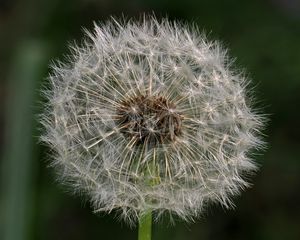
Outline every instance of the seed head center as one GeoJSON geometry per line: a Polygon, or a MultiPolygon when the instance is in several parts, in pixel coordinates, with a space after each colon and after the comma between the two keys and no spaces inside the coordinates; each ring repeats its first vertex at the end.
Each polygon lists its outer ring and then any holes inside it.
{"type": "Polygon", "coordinates": [[[169,143],[176,140],[174,139],[181,134],[181,125],[182,117],[176,110],[176,106],[172,102],[161,96],[156,96],[141,95],[130,97],[120,103],[120,106],[117,110],[117,115],[116,122],[124,135],[130,138],[134,138],[135,144],[141,144],[146,143],[152,146],[154,146],[160,143],[169,143]]]}

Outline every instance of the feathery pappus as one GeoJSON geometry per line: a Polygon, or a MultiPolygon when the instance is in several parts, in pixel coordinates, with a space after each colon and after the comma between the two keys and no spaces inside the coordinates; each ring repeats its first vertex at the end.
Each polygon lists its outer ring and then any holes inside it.
{"type": "Polygon", "coordinates": [[[218,202],[227,207],[232,206],[231,197],[239,193],[241,189],[249,185],[243,177],[257,169],[248,152],[263,146],[260,132],[265,118],[252,109],[247,90],[248,81],[242,73],[231,68],[232,62],[225,51],[217,41],[210,41],[197,28],[164,19],[160,21],[151,16],[140,21],[117,22],[114,18],[102,25],[96,25],[93,32],[87,32],[88,38],[82,46],[73,46],[71,58],[68,63],[57,63],[53,68],[53,72],[49,78],[51,86],[43,91],[49,103],[41,119],[44,129],[42,140],[54,150],[51,163],[57,169],[59,180],[72,188],[75,192],[84,193],[93,205],[95,212],[118,210],[120,216],[130,223],[135,223],[141,214],[150,209],[154,211],[158,217],[165,212],[170,212],[186,220],[197,217],[210,202],[218,202]]]}

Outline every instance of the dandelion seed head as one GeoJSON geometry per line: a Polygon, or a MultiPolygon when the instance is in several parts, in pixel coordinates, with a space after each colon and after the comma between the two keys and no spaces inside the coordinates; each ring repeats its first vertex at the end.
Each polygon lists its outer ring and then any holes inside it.
{"type": "Polygon", "coordinates": [[[265,119],[253,110],[246,89],[248,82],[244,75],[233,69],[226,52],[217,41],[209,41],[198,29],[165,19],[160,21],[151,16],[139,22],[130,20],[123,24],[113,19],[102,25],[95,25],[94,33],[87,32],[88,38],[82,47],[72,46],[72,56],[67,64],[61,63],[56,64],[50,77],[50,88],[44,91],[48,104],[41,121],[45,128],[42,140],[51,146],[55,152],[51,163],[57,170],[60,181],[74,188],[75,192],[84,193],[93,204],[95,212],[110,212],[116,209],[122,218],[133,224],[145,212],[149,209],[153,210],[158,217],[165,212],[171,212],[186,220],[197,217],[210,202],[218,202],[227,207],[232,206],[231,197],[239,193],[241,189],[248,186],[245,176],[257,169],[251,157],[250,152],[263,146],[260,134],[265,119]]]}

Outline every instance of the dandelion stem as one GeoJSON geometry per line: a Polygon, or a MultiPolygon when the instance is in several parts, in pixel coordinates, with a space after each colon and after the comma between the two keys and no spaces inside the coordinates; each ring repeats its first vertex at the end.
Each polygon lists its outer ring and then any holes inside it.
{"type": "Polygon", "coordinates": [[[153,211],[149,210],[144,214],[142,215],[139,221],[138,238],[138,240],[151,240],[152,226],[152,212],[153,211]]]}

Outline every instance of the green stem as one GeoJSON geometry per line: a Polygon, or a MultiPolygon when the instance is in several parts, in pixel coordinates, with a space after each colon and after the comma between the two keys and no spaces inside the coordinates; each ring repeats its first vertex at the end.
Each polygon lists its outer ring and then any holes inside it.
{"type": "Polygon", "coordinates": [[[152,214],[151,209],[141,216],[139,223],[138,238],[138,240],[151,240],[152,226],[152,214]]]}

